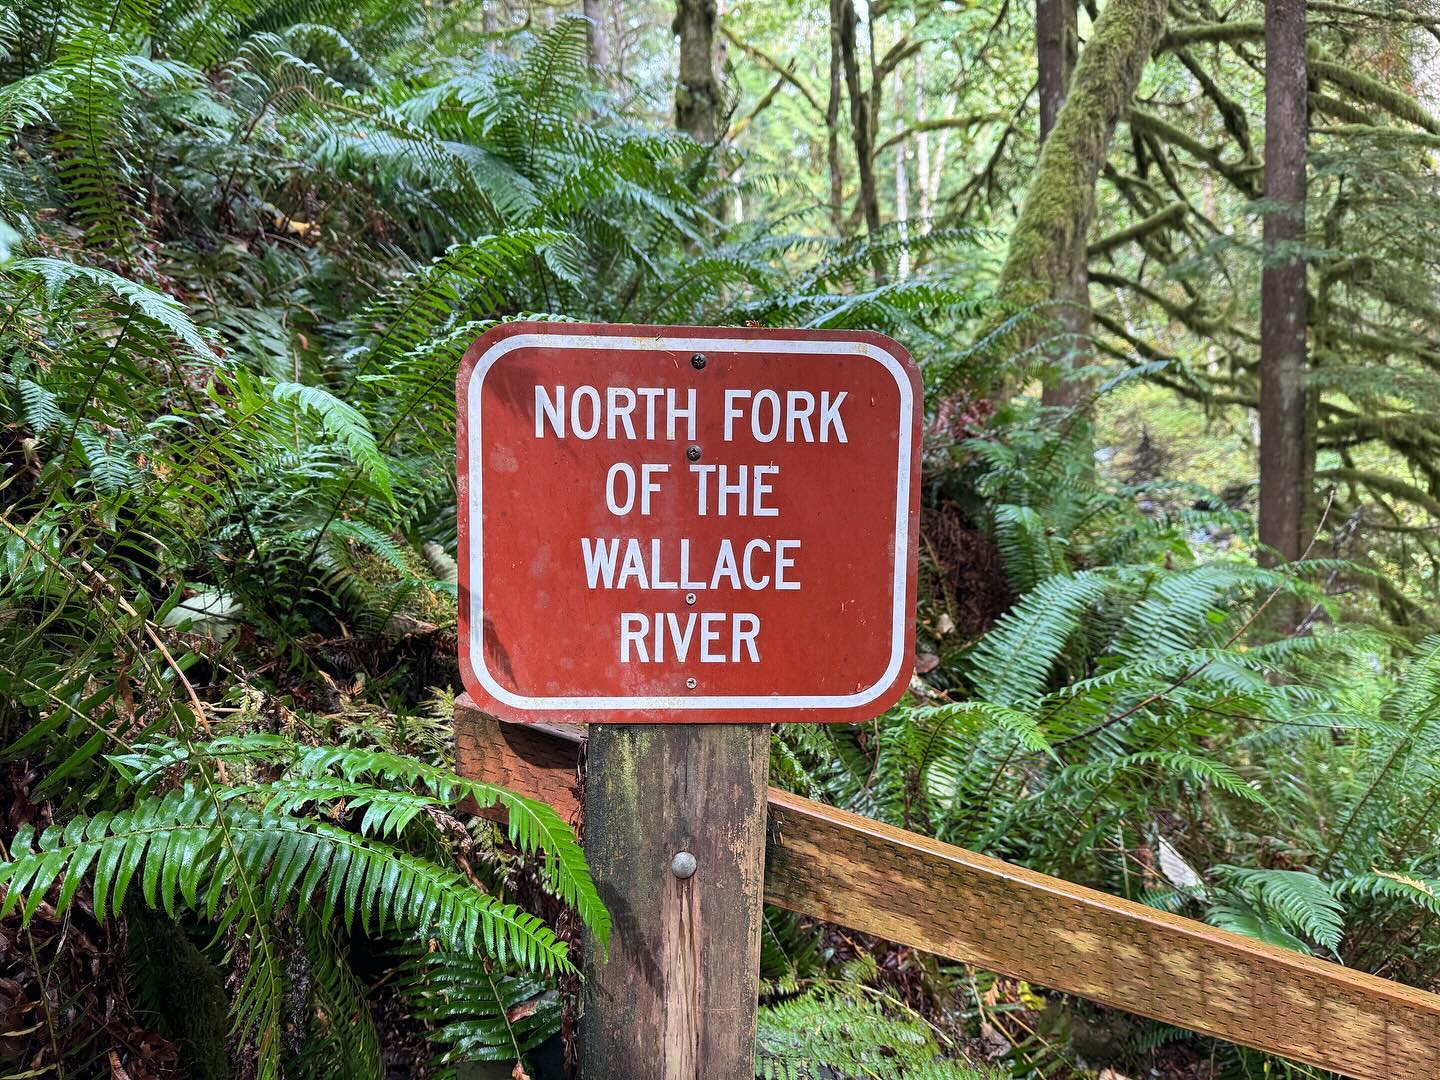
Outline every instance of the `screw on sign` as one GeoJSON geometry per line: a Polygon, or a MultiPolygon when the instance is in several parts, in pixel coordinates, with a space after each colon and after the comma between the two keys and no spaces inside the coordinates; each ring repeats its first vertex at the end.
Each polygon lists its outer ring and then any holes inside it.
{"type": "Polygon", "coordinates": [[[461,654],[467,687],[478,702],[505,719],[629,723],[750,722],[869,719],[894,702],[906,684],[912,650],[921,394],[917,372],[899,345],[872,333],[514,323],[492,330],[469,350],[459,375],[461,654]]]}
{"type": "Polygon", "coordinates": [[[467,689],[482,707],[506,720],[591,723],[586,791],[586,850],[601,893],[618,917],[609,957],[589,956],[581,1066],[587,1077],[748,1077],[752,1064],[768,727],[778,721],[858,722],[881,713],[903,693],[912,669],[921,391],[917,370],[898,343],[868,332],[511,323],[488,332],[466,354],[457,380],[461,666],[467,689]]]}

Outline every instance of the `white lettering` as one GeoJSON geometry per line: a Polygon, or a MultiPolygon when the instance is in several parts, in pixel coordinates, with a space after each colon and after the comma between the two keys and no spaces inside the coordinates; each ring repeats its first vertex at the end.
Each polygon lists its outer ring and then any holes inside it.
{"type": "Polygon", "coordinates": [[[796,442],[796,428],[802,425],[805,433],[804,442],[814,442],[809,419],[814,412],[815,404],[813,393],[792,390],[787,392],[786,414],[786,442],[796,442]]]}
{"type": "Polygon", "coordinates": [[[722,465],[718,467],[717,484],[717,515],[726,516],[729,496],[735,496],[739,508],[734,512],[739,516],[744,516],[747,511],[748,501],[745,466],[738,467],[737,473],[739,478],[732,483],[726,482],[730,471],[728,466],[722,465]]]}
{"type": "Polygon", "coordinates": [[[759,663],[759,655],[756,642],[760,628],[760,620],[757,615],[750,613],[737,613],[733,616],[731,662],[739,662],[741,645],[744,644],[749,654],[749,662],[759,663]]]}
{"type": "Polygon", "coordinates": [[[779,474],[780,468],[775,465],[758,465],[753,467],[753,494],[751,510],[753,516],[760,517],[779,517],[779,511],[778,507],[768,507],[763,504],[763,497],[773,491],[772,486],[763,480],[763,476],[779,474]]]}
{"type": "Polygon", "coordinates": [[[601,399],[596,387],[584,385],[576,388],[571,397],[570,418],[571,431],[574,436],[583,440],[593,439],[598,432],[601,424],[601,399]],[[581,422],[581,406],[582,400],[589,402],[590,421],[587,425],[581,422]]]}
{"type": "Polygon", "coordinates": [[[660,484],[652,478],[660,474],[668,473],[670,466],[666,464],[652,463],[642,463],[641,468],[641,476],[640,511],[642,515],[649,515],[651,511],[651,496],[660,491],[660,484]]]}
{"type": "Polygon", "coordinates": [[[701,615],[700,663],[724,663],[726,658],[724,653],[712,651],[712,645],[717,644],[720,638],[720,631],[715,625],[727,618],[727,614],[716,612],[706,612],[701,615]]]}
{"type": "Polygon", "coordinates": [[[706,588],[706,582],[702,580],[698,581],[690,579],[690,539],[680,539],[679,546],[680,572],[679,576],[681,589],[689,590],[702,589],[706,588]]]}
{"type": "Polygon", "coordinates": [[[779,396],[773,390],[765,389],[755,395],[751,411],[751,434],[758,442],[765,443],[773,441],[779,432],[782,420],[779,396]],[[760,416],[762,404],[768,404],[772,422],[768,428],[762,428],[760,416]]]}
{"type": "Polygon", "coordinates": [[[687,429],[686,440],[695,440],[696,406],[696,391],[693,387],[687,391],[687,400],[688,404],[686,408],[678,408],[675,403],[675,389],[666,389],[667,413],[667,438],[671,440],[676,439],[676,421],[680,418],[685,418],[687,422],[687,429]]]}
{"type": "Polygon", "coordinates": [[[722,539],[709,587],[713,590],[719,587],[719,583],[723,577],[729,577],[732,588],[739,590],[741,586],[741,582],[732,545],[730,539],[722,539]]]}
{"type": "Polygon", "coordinates": [[[606,423],[607,439],[612,440],[616,439],[616,424],[617,418],[622,422],[628,438],[633,440],[637,437],[631,419],[636,403],[636,391],[623,387],[606,387],[607,407],[606,423]]]}
{"type": "Polygon", "coordinates": [[[684,662],[690,659],[691,645],[698,645],[700,663],[759,663],[758,637],[761,627],[760,617],[754,613],[690,612],[679,615],[673,612],[657,612],[652,615],[640,612],[625,612],[620,614],[620,637],[619,654],[621,663],[664,663],[667,645],[675,661],[684,662]],[[728,650],[725,645],[724,624],[729,621],[728,650]]]}
{"type": "Polygon", "coordinates": [[[654,477],[667,473],[671,467],[667,464],[655,463],[642,463],[640,467],[640,479],[638,485],[634,468],[627,463],[617,462],[610,467],[606,481],[606,507],[614,516],[626,516],[636,509],[638,487],[639,514],[646,515],[651,514],[652,496],[661,491],[661,485],[654,477]],[[617,487],[623,487],[623,496],[617,492],[617,487]],[[623,478],[623,484],[617,485],[617,478],[623,478]]]}
{"type": "Polygon", "coordinates": [[[644,613],[626,612],[621,614],[620,663],[630,663],[630,650],[633,645],[638,657],[638,662],[649,663],[649,656],[644,642],[649,620],[644,613]]]}
{"type": "MultiPolygon", "coordinates": [[[[688,613],[684,623],[684,632],[681,634],[679,621],[675,613],[668,611],[665,615],[674,649],[676,660],[683,662],[687,659],[689,646],[692,638],[697,614],[693,612],[688,613]]],[[[657,618],[657,639],[659,636],[659,621],[657,618]]]]}
{"type": "Polygon", "coordinates": [[[581,543],[588,588],[594,590],[603,581],[603,588],[610,589],[612,585],[619,544],[619,539],[615,538],[608,541],[598,538],[581,537],[581,543]]]}
{"type": "Polygon", "coordinates": [[[800,583],[796,581],[785,580],[785,571],[794,567],[794,559],[786,556],[785,552],[789,549],[799,549],[801,541],[793,540],[780,540],[776,541],[775,582],[775,590],[780,591],[799,591],[800,583]]]}
{"type": "Polygon", "coordinates": [[[842,419],[839,414],[839,409],[848,392],[842,390],[831,402],[829,391],[821,393],[819,424],[819,441],[823,443],[828,441],[827,431],[832,427],[835,429],[837,441],[843,443],[848,441],[842,419]]]}
{"type": "Polygon", "coordinates": [[[659,387],[641,387],[637,389],[638,396],[644,400],[646,416],[645,427],[645,439],[654,440],[656,436],[655,416],[656,400],[665,392],[659,387]]]}
{"type": "Polygon", "coordinates": [[[769,575],[755,575],[752,570],[752,559],[757,550],[769,554],[769,543],[762,539],[756,539],[748,542],[745,547],[743,557],[743,577],[746,588],[760,590],[766,588],[770,582],[769,575]]]}
{"type": "Polygon", "coordinates": [[[607,473],[606,486],[606,507],[614,516],[624,516],[629,514],[634,507],[636,494],[636,477],[632,466],[622,461],[612,465],[607,473]],[[616,477],[623,477],[625,482],[625,493],[623,503],[616,495],[616,477]]]}
{"type": "Polygon", "coordinates": [[[536,439],[544,437],[544,421],[547,417],[557,437],[564,438],[564,408],[565,386],[555,386],[555,399],[551,401],[544,387],[537,385],[535,389],[535,403],[536,407],[535,424],[535,435],[536,439]]]}
{"type": "Polygon", "coordinates": [[[677,582],[664,580],[661,573],[661,540],[653,537],[650,542],[650,553],[651,557],[649,582],[647,588],[657,590],[665,590],[677,588],[677,582]]]}
{"type": "Polygon", "coordinates": [[[625,588],[629,578],[633,577],[642,589],[646,587],[645,569],[641,546],[637,539],[632,538],[627,541],[625,553],[619,573],[616,579],[616,588],[625,588]]]}
{"type": "Polygon", "coordinates": [[[732,441],[733,433],[733,421],[743,415],[742,411],[731,403],[751,396],[751,391],[739,389],[726,389],[724,393],[724,422],[723,435],[724,441],[732,441]]]}
{"type": "Polygon", "coordinates": [[[711,464],[691,464],[690,471],[698,476],[697,489],[697,515],[702,516],[707,516],[707,483],[709,475],[718,467],[711,464]]]}
{"type": "Polygon", "coordinates": [[[631,587],[649,591],[689,591],[714,590],[726,585],[737,591],[799,591],[801,584],[793,575],[801,540],[754,538],[741,542],[724,537],[714,547],[713,561],[698,565],[692,539],[582,537],[579,545],[588,589],[623,589],[631,587]],[[701,571],[704,564],[712,568],[708,577],[701,571]]]}

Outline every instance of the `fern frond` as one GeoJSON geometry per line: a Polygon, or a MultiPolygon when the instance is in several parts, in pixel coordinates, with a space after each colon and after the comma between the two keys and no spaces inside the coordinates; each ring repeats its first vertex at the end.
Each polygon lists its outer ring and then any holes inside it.
{"type": "Polygon", "coordinates": [[[500,968],[484,958],[448,951],[429,951],[412,954],[402,966],[397,986],[416,1010],[416,1016],[434,1026],[428,1037],[445,1049],[439,1056],[440,1076],[455,1076],[458,1063],[481,1061],[520,1061],[560,1029],[562,1008],[559,995],[545,983],[530,976],[500,968]]]}
{"type": "Polygon", "coordinates": [[[1213,871],[1275,916],[1282,924],[1307,936],[1333,952],[1338,949],[1343,933],[1344,908],[1334,889],[1311,873],[1286,870],[1258,870],[1227,866],[1216,866],[1213,871]]]}
{"type": "Polygon", "coordinates": [[[987,700],[1012,707],[1036,700],[1046,687],[1052,671],[1078,627],[1086,610],[1101,600],[1111,586],[1106,577],[1091,571],[1082,571],[1072,576],[1057,576],[1046,579],[1005,616],[972,653],[968,661],[979,694],[987,700]]]}
{"type": "Polygon", "coordinates": [[[386,496],[391,498],[391,474],[387,460],[380,450],[366,419],[357,409],[320,387],[290,382],[276,382],[270,389],[272,398],[279,402],[293,402],[319,418],[325,432],[341,443],[368,480],[386,496]]]}
{"type": "Polygon", "coordinates": [[[63,912],[91,866],[96,910],[119,912],[137,874],[144,902],[173,916],[182,905],[228,924],[243,916],[234,890],[255,887],[262,917],[292,902],[315,903],[322,919],[359,920],[368,931],[374,918],[415,928],[461,950],[483,949],[489,954],[539,971],[572,970],[565,945],[536,917],[474,889],[463,877],[412,855],[316,820],[255,811],[232,802],[220,809],[192,788],[179,788],[162,797],[142,800],[131,810],[73,819],[63,827],[51,826],[37,837],[26,828],[17,835],[10,860],[0,865],[0,881],[8,890],[0,915],[15,910],[23,901],[22,916],[27,922],[54,883],[62,882],[55,907],[63,912]]]}

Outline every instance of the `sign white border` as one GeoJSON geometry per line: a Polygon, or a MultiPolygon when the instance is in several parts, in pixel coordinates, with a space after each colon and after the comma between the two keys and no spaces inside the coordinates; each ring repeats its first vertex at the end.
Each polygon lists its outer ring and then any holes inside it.
{"type": "Polygon", "coordinates": [[[855,708],[873,701],[891,687],[904,661],[907,621],[907,580],[913,416],[913,390],[906,369],[894,355],[870,342],[775,338],[568,335],[548,334],[519,334],[497,342],[476,360],[467,386],[470,566],[469,657],[473,672],[490,695],[515,709],[536,711],[621,710],[834,709],[855,708]],[[499,684],[486,668],[484,643],[483,576],[484,521],[482,497],[484,462],[482,443],[481,391],[486,374],[508,353],[528,347],[746,353],[784,351],[788,355],[830,356],[854,352],[877,361],[894,377],[899,393],[897,481],[892,594],[891,657],[883,675],[867,688],[848,695],[575,696],[531,697],[514,693],[499,684]]]}

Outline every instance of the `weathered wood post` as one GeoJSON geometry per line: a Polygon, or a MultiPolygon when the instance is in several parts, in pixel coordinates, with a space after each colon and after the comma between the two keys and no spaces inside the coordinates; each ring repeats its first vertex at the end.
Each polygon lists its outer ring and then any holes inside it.
{"type": "Polygon", "coordinates": [[[608,959],[586,955],[585,1014],[579,1029],[583,1080],[698,1080],[751,1077],[753,1066],[763,881],[769,727],[760,725],[599,725],[590,727],[585,790],[585,850],[602,897],[615,922],[608,959]]]}
{"type": "Polygon", "coordinates": [[[481,708],[506,721],[588,723],[585,823],[586,858],[614,925],[608,956],[589,944],[580,1046],[584,1080],[745,1080],[753,1074],[769,727],[773,720],[851,722],[869,719],[897,700],[908,682],[913,654],[921,389],[915,365],[894,341],[865,332],[513,323],[492,329],[467,352],[457,380],[460,660],[466,688],[481,708]]]}

